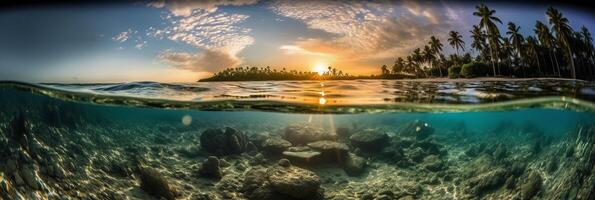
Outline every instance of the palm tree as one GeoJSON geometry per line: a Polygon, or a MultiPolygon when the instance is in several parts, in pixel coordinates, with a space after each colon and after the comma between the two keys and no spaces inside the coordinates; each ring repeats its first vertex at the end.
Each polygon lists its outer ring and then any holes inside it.
{"type": "Polygon", "coordinates": [[[387,69],[389,68],[385,65],[382,65],[381,70],[382,75],[387,75],[391,72],[387,69]]]}
{"type": "Polygon", "coordinates": [[[549,17],[549,22],[552,26],[553,33],[555,31],[556,38],[562,46],[566,49],[570,63],[571,67],[571,74],[573,79],[576,79],[576,71],[574,63],[573,54],[571,48],[570,42],[569,40],[572,35],[573,31],[569,24],[568,18],[563,17],[562,13],[561,13],[556,9],[550,6],[545,14],[549,17]]]}
{"type": "MultiPolygon", "coordinates": [[[[462,37],[458,32],[454,31],[450,31],[448,41],[451,46],[456,49],[456,54],[458,57],[459,48],[461,48],[464,52],[464,40],[463,42],[462,37]]],[[[455,61],[455,65],[457,64],[455,61]]]]}
{"type": "Polygon", "coordinates": [[[486,38],[486,36],[484,32],[476,25],[473,25],[473,29],[470,31],[472,39],[473,39],[471,46],[472,48],[477,50],[481,56],[482,57],[484,57],[484,50],[486,46],[485,42],[486,38]]]}
{"type": "Polygon", "coordinates": [[[555,75],[557,71],[553,69],[554,65],[554,60],[553,62],[552,57],[554,57],[555,63],[557,70],[558,77],[562,76],[561,75],[559,66],[555,55],[555,51],[556,47],[554,42],[554,38],[551,33],[549,29],[545,24],[540,21],[536,21],[536,23],[534,31],[538,38],[538,39],[543,46],[548,49],[548,53],[550,58],[550,62],[552,63],[552,68],[554,72],[555,75]],[[551,55],[554,54],[554,56],[551,55]]]}
{"type": "Polygon", "coordinates": [[[527,38],[527,52],[530,56],[535,58],[537,62],[538,70],[539,74],[541,73],[540,64],[539,60],[538,45],[534,37],[530,36],[528,37],[527,38]]]}
{"type": "Polygon", "coordinates": [[[503,45],[500,52],[501,52],[501,57],[505,58],[506,61],[510,71],[513,71],[510,69],[512,69],[511,65],[512,61],[511,57],[513,54],[513,50],[514,48],[508,38],[502,38],[503,42],[503,45]]]}
{"type": "Polygon", "coordinates": [[[584,46],[585,44],[586,48],[586,55],[588,60],[592,63],[595,55],[594,54],[595,50],[594,52],[593,42],[591,34],[587,28],[583,25],[584,26],[581,26],[580,34],[582,35],[582,41],[584,46]]]}
{"type": "MultiPolygon", "coordinates": [[[[432,51],[435,55],[434,56],[434,60],[436,57],[440,57],[441,54],[442,56],[442,48],[443,46],[439,39],[438,40],[435,36],[431,36],[430,39],[429,44],[432,51]]],[[[443,76],[442,71],[442,67],[438,66],[440,75],[441,77],[443,76]]]]}
{"type": "Polygon", "coordinates": [[[412,56],[414,64],[413,67],[414,65],[416,73],[417,75],[420,71],[424,73],[424,77],[428,77],[427,76],[424,71],[420,69],[420,63],[424,60],[422,55],[421,52],[420,48],[415,48],[413,52],[411,56],[412,56]]]}
{"type": "Polygon", "coordinates": [[[404,66],[404,62],[403,58],[399,57],[398,57],[395,62],[392,68],[392,73],[395,74],[399,72],[403,71],[404,66]]]}
{"type": "Polygon", "coordinates": [[[496,76],[496,68],[494,62],[494,49],[496,49],[499,44],[499,40],[500,34],[495,22],[502,24],[501,20],[493,15],[497,11],[489,9],[486,5],[482,4],[476,7],[477,11],[472,15],[480,17],[479,27],[486,29],[487,34],[490,47],[490,51],[493,69],[494,76],[496,76]]]}
{"type": "Polygon", "coordinates": [[[506,34],[509,35],[508,41],[510,42],[515,51],[515,59],[518,57],[516,56],[520,57],[521,48],[524,41],[524,40],[523,36],[519,33],[520,27],[515,24],[511,22],[509,22],[508,25],[508,30],[506,34]]]}
{"type": "MultiPolygon", "coordinates": [[[[434,53],[431,48],[427,45],[425,45],[423,50],[422,55],[426,62],[428,62],[430,65],[430,69],[434,69],[433,68],[433,62],[435,59],[434,53]]],[[[432,76],[431,70],[430,71],[430,76],[432,76]]]]}

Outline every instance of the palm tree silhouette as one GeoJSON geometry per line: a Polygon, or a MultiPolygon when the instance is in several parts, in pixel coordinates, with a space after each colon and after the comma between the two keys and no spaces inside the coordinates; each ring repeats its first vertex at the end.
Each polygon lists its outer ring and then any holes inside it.
{"type": "Polygon", "coordinates": [[[540,21],[536,21],[536,23],[534,31],[537,36],[537,37],[541,44],[542,45],[548,49],[548,53],[554,74],[556,74],[556,70],[553,68],[554,66],[554,62],[551,57],[554,57],[555,62],[555,66],[557,70],[557,74],[559,78],[561,75],[560,70],[557,59],[555,55],[555,51],[556,47],[554,40],[555,40],[549,29],[545,24],[540,21]],[[554,54],[554,56],[551,55],[554,54]]]}
{"type": "MultiPolygon", "coordinates": [[[[430,68],[433,69],[433,62],[435,59],[434,53],[428,45],[425,45],[422,54],[422,58],[423,56],[424,60],[430,64],[430,68]]],[[[432,76],[432,73],[430,73],[430,76],[432,76]]]]}
{"type": "Polygon", "coordinates": [[[568,58],[571,66],[571,75],[573,79],[576,79],[576,72],[571,46],[569,39],[572,35],[573,31],[569,24],[568,19],[563,16],[558,10],[550,6],[546,12],[549,19],[549,23],[552,25],[552,29],[556,36],[556,38],[561,45],[566,49],[568,58]]]}
{"type": "Polygon", "coordinates": [[[505,33],[509,36],[508,40],[511,44],[514,49],[515,60],[516,59],[522,59],[520,56],[522,45],[524,41],[524,37],[519,33],[520,29],[520,27],[515,24],[509,21],[508,26],[508,31],[505,33]]]}
{"type": "Polygon", "coordinates": [[[486,41],[486,35],[477,25],[473,25],[473,27],[471,31],[470,32],[473,40],[471,44],[471,46],[472,48],[477,50],[479,54],[483,61],[484,55],[484,50],[486,46],[485,39],[486,41]]]}
{"type": "MultiPolygon", "coordinates": [[[[458,56],[459,48],[461,48],[464,52],[464,41],[462,40],[462,36],[456,31],[450,31],[448,41],[451,46],[456,49],[456,54],[454,55],[458,56]]],[[[455,59],[455,64],[457,64],[456,61],[455,59]]]]}
{"type": "Polygon", "coordinates": [[[531,57],[535,58],[538,68],[538,73],[541,73],[539,58],[538,47],[537,43],[534,37],[530,36],[528,36],[526,41],[527,43],[527,54],[531,57]]]}
{"type": "MultiPolygon", "coordinates": [[[[435,55],[434,56],[434,60],[436,57],[440,57],[442,54],[442,49],[443,45],[441,44],[440,40],[435,37],[436,36],[431,36],[428,44],[429,44],[432,51],[435,55]]],[[[442,67],[438,66],[440,76],[442,77],[443,76],[442,71],[442,67]]]]}
{"type": "Polygon", "coordinates": [[[485,4],[480,4],[482,5],[476,6],[477,11],[472,14],[475,16],[481,17],[480,18],[479,28],[484,28],[486,31],[490,48],[491,59],[493,68],[493,73],[496,77],[496,69],[494,59],[495,61],[494,53],[494,49],[497,49],[499,42],[498,40],[500,35],[498,28],[494,22],[502,23],[500,19],[494,16],[496,11],[488,8],[485,4]]]}

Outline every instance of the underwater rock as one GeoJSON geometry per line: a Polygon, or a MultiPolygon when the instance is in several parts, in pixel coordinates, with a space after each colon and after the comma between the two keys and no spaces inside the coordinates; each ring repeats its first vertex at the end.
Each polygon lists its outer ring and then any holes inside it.
{"type": "Polygon", "coordinates": [[[495,160],[501,160],[507,156],[507,151],[505,146],[501,144],[498,144],[497,148],[496,146],[496,149],[493,154],[495,160]]]}
{"type": "Polygon", "coordinates": [[[309,143],[306,145],[312,149],[321,153],[321,158],[323,162],[329,162],[340,163],[344,161],[344,159],[348,152],[349,148],[346,144],[341,143],[327,140],[322,140],[324,141],[320,141],[309,143]]]}
{"type": "Polygon", "coordinates": [[[299,152],[291,151],[285,151],[282,153],[284,158],[286,158],[292,162],[293,163],[304,165],[309,165],[314,164],[319,162],[321,158],[321,153],[317,151],[307,150],[309,151],[297,151],[299,152]]]}
{"type": "Polygon", "coordinates": [[[418,163],[422,161],[427,156],[425,152],[419,147],[418,147],[411,149],[408,154],[408,157],[414,162],[418,163]]]}
{"type": "Polygon", "coordinates": [[[12,134],[11,139],[19,144],[23,148],[28,151],[28,126],[29,122],[28,121],[25,117],[23,113],[19,113],[14,117],[10,123],[12,130],[12,134]]]}
{"type": "Polygon", "coordinates": [[[40,180],[38,179],[35,171],[32,166],[26,166],[21,169],[20,174],[26,184],[31,188],[35,190],[37,190],[41,189],[42,184],[40,180]]]}
{"type": "Polygon", "coordinates": [[[404,136],[413,137],[417,140],[422,140],[427,138],[434,133],[434,128],[430,127],[429,124],[423,121],[419,120],[416,120],[405,124],[401,127],[399,129],[399,133],[404,136]]]}
{"type": "Polygon", "coordinates": [[[343,168],[346,174],[350,176],[358,176],[363,173],[365,168],[366,162],[367,161],[363,158],[351,153],[349,153],[346,157],[346,159],[343,168]]]}
{"type": "Polygon", "coordinates": [[[273,155],[280,154],[288,148],[292,146],[292,145],[289,141],[279,138],[273,137],[265,140],[262,144],[262,149],[269,154],[273,155]]]}
{"type": "Polygon", "coordinates": [[[219,179],[222,177],[222,173],[220,169],[220,162],[218,158],[214,156],[209,156],[201,165],[198,171],[198,174],[202,177],[217,179],[219,179]]]}
{"type": "Polygon", "coordinates": [[[433,141],[429,140],[424,140],[422,141],[418,141],[414,143],[414,146],[422,148],[422,150],[428,154],[436,155],[440,155],[442,153],[441,151],[443,148],[443,146],[433,141]]]}
{"type": "Polygon", "coordinates": [[[309,199],[312,197],[316,196],[321,184],[320,179],[315,173],[298,167],[292,166],[288,167],[278,166],[274,166],[267,169],[267,179],[270,184],[270,187],[276,192],[300,199],[309,199]]]}
{"type": "Polygon", "coordinates": [[[469,180],[468,185],[469,188],[471,193],[475,195],[479,195],[489,190],[496,189],[502,185],[505,181],[506,173],[506,171],[501,169],[497,169],[485,173],[473,178],[469,180]]]}
{"type": "Polygon", "coordinates": [[[351,144],[363,151],[370,152],[377,152],[381,150],[387,146],[389,138],[387,134],[378,130],[374,129],[366,129],[356,133],[350,136],[351,144]]]}
{"type": "Polygon", "coordinates": [[[295,145],[304,145],[308,143],[323,140],[335,140],[336,136],[321,128],[317,127],[310,124],[300,123],[302,124],[291,124],[286,127],[282,138],[288,141],[295,145]]]}
{"type": "Polygon", "coordinates": [[[265,184],[267,180],[266,173],[266,169],[264,168],[253,168],[246,172],[244,179],[244,183],[242,187],[242,190],[246,196],[250,197],[255,190],[265,185],[265,184]]]}
{"type": "Polygon", "coordinates": [[[249,138],[251,142],[257,146],[258,147],[262,147],[263,143],[268,139],[271,138],[271,134],[268,132],[260,132],[262,133],[257,133],[253,135],[249,138]]]}
{"type": "Polygon", "coordinates": [[[23,179],[19,173],[18,172],[14,172],[13,175],[13,179],[14,183],[18,186],[21,186],[25,184],[24,180],[23,179]]]}
{"type": "Polygon", "coordinates": [[[281,159],[278,161],[278,165],[284,167],[290,167],[291,165],[290,161],[287,159],[281,159]]]}
{"type": "Polygon", "coordinates": [[[540,175],[536,172],[532,172],[527,179],[526,182],[521,185],[521,195],[520,195],[523,200],[527,200],[531,199],[541,190],[542,184],[542,179],[540,175]]]}
{"type": "Polygon", "coordinates": [[[161,175],[156,169],[150,168],[142,168],[140,171],[140,176],[141,182],[140,186],[142,190],[151,195],[159,199],[162,198],[169,200],[175,199],[176,193],[174,189],[170,185],[167,180],[163,177],[161,175]]]}
{"type": "Polygon", "coordinates": [[[442,170],[444,166],[443,162],[438,156],[434,155],[430,155],[426,157],[423,160],[422,166],[426,169],[430,171],[435,172],[442,170]]]}
{"type": "Polygon", "coordinates": [[[201,147],[206,151],[213,154],[220,156],[236,154],[240,154],[246,152],[247,148],[248,142],[247,136],[243,133],[233,128],[227,127],[224,131],[220,129],[207,129],[201,134],[200,139],[201,147]]]}
{"type": "Polygon", "coordinates": [[[338,137],[338,138],[343,139],[347,139],[351,136],[351,132],[352,133],[350,129],[346,127],[337,127],[335,131],[338,137]]]}

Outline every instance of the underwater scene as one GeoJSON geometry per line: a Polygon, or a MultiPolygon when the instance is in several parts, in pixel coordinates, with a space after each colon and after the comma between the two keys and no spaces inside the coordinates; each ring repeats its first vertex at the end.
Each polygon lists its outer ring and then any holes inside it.
{"type": "Polygon", "coordinates": [[[379,80],[351,81],[222,82],[214,83],[166,84],[154,82],[137,82],[118,84],[36,84],[4,81],[0,83],[0,199],[195,199],[204,200],[227,199],[274,200],[297,199],[363,199],[367,200],[420,199],[595,199],[595,123],[594,86],[591,82],[564,80],[526,80],[522,81],[428,82],[379,80]]]}

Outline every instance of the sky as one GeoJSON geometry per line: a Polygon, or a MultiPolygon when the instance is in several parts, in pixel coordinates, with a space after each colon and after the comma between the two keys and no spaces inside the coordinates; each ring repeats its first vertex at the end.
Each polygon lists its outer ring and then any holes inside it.
{"type": "MultiPolygon", "coordinates": [[[[240,0],[195,1],[185,0],[161,1],[157,0],[117,4],[95,4],[23,6],[0,10],[0,80],[14,80],[32,82],[59,82],[63,83],[152,81],[169,82],[192,82],[228,67],[251,66],[282,68],[310,71],[316,66],[332,66],[351,74],[364,75],[380,73],[379,67],[384,64],[391,66],[397,56],[406,56],[415,48],[423,47],[428,41],[430,36],[435,35],[444,45],[444,54],[451,54],[455,52],[447,43],[446,38],[449,31],[454,30],[462,33],[467,53],[470,45],[469,29],[480,20],[471,14],[475,11],[476,3],[439,1],[426,2],[406,1],[328,1],[240,0]]],[[[497,10],[495,15],[504,22],[500,27],[501,33],[505,33],[506,25],[510,21],[519,25],[524,36],[532,35],[536,20],[547,22],[545,10],[552,5],[500,3],[488,3],[487,7],[497,10]]],[[[569,19],[572,27],[577,30],[584,25],[591,31],[595,30],[595,17],[590,11],[563,5],[554,5],[569,19]]]]}

